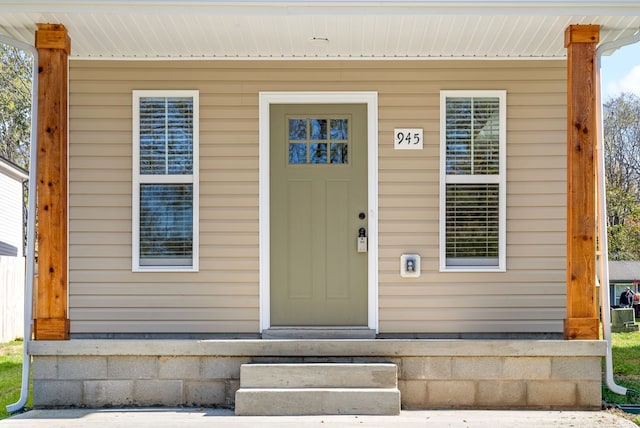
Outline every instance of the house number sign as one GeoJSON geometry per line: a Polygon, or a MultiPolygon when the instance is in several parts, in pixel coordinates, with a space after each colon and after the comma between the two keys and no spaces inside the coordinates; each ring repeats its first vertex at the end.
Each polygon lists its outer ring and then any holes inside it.
{"type": "Polygon", "coordinates": [[[394,128],[394,148],[397,150],[423,150],[423,128],[394,128]]]}

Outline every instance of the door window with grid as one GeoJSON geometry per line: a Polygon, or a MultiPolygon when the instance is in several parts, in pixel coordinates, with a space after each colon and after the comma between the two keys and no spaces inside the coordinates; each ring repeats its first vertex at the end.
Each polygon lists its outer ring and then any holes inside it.
{"type": "Polygon", "coordinates": [[[349,165],[349,117],[325,117],[315,116],[313,117],[288,117],[287,122],[288,148],[288,165],[307,165],[311,164],[334,165],[349,165]]]}

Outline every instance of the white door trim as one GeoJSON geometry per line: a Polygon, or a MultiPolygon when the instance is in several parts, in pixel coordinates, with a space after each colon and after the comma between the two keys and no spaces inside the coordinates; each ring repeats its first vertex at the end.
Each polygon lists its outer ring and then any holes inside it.
{"type": "Polygon", "coordinates": [[[259,188],[260,272],[259,276],[260,304],[260,332],[271,328],[270,311],[270,174],[269,168],[270,126],[270,104],[367,104],[368,172],[368,328],[378,333],[378,223],[377,215],[378,199],[378,149],[378,92],[259,92],[259,188]]]}

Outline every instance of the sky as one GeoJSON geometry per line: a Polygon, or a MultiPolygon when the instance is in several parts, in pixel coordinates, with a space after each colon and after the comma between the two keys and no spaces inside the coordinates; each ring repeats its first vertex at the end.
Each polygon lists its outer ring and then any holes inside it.
{"type": "Polygon", "coordinates": [[[612,55],[602,57],[601,66],[602,92],[602,99],[604,102],[619,95],[623,92],[633,92],[640,97],[640,42],[636,42],[635,44],[621,48],[612,55]]]}

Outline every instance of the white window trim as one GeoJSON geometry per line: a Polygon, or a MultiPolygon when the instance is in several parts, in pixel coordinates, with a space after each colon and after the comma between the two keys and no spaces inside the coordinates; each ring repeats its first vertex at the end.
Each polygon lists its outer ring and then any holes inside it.
{"type": "Polygon", "coordinates": [[[505,90],[442,90],[440,94],[440,189],[439,232],[440,272],[506,272],[506,267],[506,147],[507,107],[505,90]],[[499,249],[498,266],[447,266],[446,261],[446,183],[499,183],[499,249]],[[446,171],[446,100],[450,97],[498,97],[500,106],[499,117],[500,128],[499,133],[499,174],[495,175],[475,176],[458,175],[447,178],[446,171]]]}
{"type": "Polygon", "coordinates": [[[133,138],[132,142],[133,150],[132,187],[132,272],[199,272],[199,266],[199,90],[134,90],[132,94],[133,126],[133,138]],[[139,255],[140,234],[139,236],[140,196],[139,191],[141,183],[192,183],[193,187],[193,245],[192,264],[188,266],[141,266],[139,255]],[[190,176],[178,175],[172,176],[169,182],[165,176],[152,175],[140,176],[140,146],[139,142],[140,126],[139,103],[141,97],[189,97],[193,99],[193,172],[190,176]]]}

